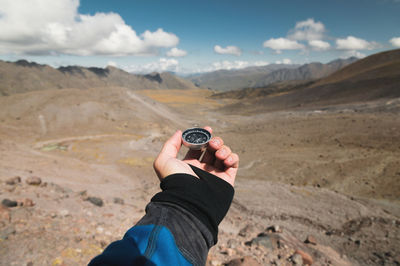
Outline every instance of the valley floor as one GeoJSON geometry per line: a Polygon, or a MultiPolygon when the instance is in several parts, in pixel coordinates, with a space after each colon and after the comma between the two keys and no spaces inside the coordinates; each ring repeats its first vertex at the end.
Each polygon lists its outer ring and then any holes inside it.
{"type": "Polygon", "coordinates": [[[398,112],[347,109],[324,110],[316,109],[254,114],[225,114],[218,109],[230,102],[208,98],[212,92],[147,91],[135,92],[117,88],[111,92],[97,89],[95,97],[91,91],[69,90],[31,93],[0,98],[0,192],[1,200],[7,199],[21,202],[17,207],[0,207],[0,260],[7,265],[84,265],[112,241],[119,239],[144,213],[145,206],[153,194],[159,190],[158,181],[152,169],[152,162],[164,142],[176,129],[198,125],[210,125],[241,158],[234,203],[220,227],[219,243],[210,251],[208,264],[219,265],[236,258],[252,258],[262,265],[292,265],[293,256],[298,250],[311,256],[315,265],[400,265],[400,259],[400,134],[400,117],[398,112]],[[40,177],[40,184],[28,180],[33,177],[40,177]],[[15,180],[14,184],[9,180],[18,175],[22,181],[15,180]],[[303,243],[310,235],[313,243],[303,243]],[[35,99],[42,103],[32,104],[35,99]]]}

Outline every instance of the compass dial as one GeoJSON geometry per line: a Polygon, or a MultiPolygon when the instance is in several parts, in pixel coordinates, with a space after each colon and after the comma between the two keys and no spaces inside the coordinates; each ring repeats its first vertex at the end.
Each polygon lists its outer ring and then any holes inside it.
{"type": "Polygon", "coordinates": [[[208,142],[211,138],[211,134],[207,130],[200,128],[192,128],[185,130],[182,134],[182,136],[183,144],[191,149],[195,149],[197,150],[203,148],[208,142]]]}

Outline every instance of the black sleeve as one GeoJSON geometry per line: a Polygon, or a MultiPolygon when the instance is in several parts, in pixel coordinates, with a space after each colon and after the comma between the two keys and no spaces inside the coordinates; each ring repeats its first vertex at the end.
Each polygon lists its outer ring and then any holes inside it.
{"type": "Polygon", "coordinates": [[[199,178],[186,174],[174,174],[167,177],[160,184],[162,191],[154,196],[151,200],[152,202],[169,203],[176,204],[189,212],[204,224],[210,231],[214,240],[214,244],[217,244],[218,226],[228,211],[234,196],[234,189],[230,184],[218,177],[191,165],[190,166],[199,178]]]}

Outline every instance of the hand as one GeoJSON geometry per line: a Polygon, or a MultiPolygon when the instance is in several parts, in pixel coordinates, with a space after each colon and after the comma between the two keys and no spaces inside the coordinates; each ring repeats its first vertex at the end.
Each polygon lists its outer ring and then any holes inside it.
{"type": "MultiPolygon", "coordinates": [[[[214,175],[224,180],[233,186],[237,172],[239,163],[239,156],[231,151],[229,147],[224,144],[222,139],[218,137],[213,137],[210,141],[201,160],[199,160],[203,152],[198,150],[189,150],[184,159],[182,160],[177,159],[177,155],[182,145],[182,141],[181,137],[182,133],[179,129],[164,145],[160,153],[155,160],[153,166],[160,180],[161,180],[169,175],[179,173],[185,173],[198,177],[196,175],[188,164],[190,164],[214,175]]],[[[209,127],[205,127],[211,134],[213,130],[209,127]]]]}

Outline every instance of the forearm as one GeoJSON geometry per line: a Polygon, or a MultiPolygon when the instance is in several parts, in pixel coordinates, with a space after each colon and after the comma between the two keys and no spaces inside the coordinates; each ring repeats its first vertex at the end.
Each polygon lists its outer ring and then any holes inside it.
{"type": "Polygon", "coordinates": [[[92,265],[105,265],[109,264],[118,265],[113,259],[122,250],[135,250],[135,255],[125,256],[126,260],[119,265],[130,264],[139,258],[147,263],[154,263],[158,265],[181,265],[186,264],[201,265],[205,264],[209,248],[217,242],[218,225],[226,214],[233,198],[234,188],[222,179],[196,168],[192,168],[199,178],[186,174],[174,174],[164,179],[161,184],[162,191],[154,196],[146,208],[146,214],[135,226],[128,230],[123,239],[113,243],[100,255],[92,261],[92,265]]]}

